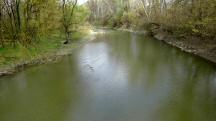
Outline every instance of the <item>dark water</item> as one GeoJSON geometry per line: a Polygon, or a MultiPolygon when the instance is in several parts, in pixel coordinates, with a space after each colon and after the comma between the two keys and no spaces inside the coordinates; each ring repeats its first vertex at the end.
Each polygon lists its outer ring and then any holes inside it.
{"type": "Polygon", "coordinates": [[[216,70],[214,66],[201,59],[182,52],[174,48],[168,46],[160,42],[147,37],[126,32],[114,31],[108,31],[103,34],[91,35],[95,37],[96,41],[91,42],[74,51],[72,55],[66,57],[60,62],[56,64],[43,65],[27,69],[11,77],[0,78],[0,121],[216,121],[216,70]]]}

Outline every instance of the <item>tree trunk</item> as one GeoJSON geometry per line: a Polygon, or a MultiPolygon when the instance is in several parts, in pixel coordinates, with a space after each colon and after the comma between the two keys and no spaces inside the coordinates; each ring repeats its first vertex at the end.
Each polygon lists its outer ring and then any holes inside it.
{"type": "Polygon", "coordinates": [[[71,33],[70,29],[72,24],[73,24],[72,22],[74,14],[74,11],[77,4],[78,0],[74,0],[69,2],[70,1],[64,0],[62,0],[62,6],[63,18],[63,22],[62,20],[65,34],[65,40],[64,44],[68,44],[70,41],[71,37],[71,33]]]}

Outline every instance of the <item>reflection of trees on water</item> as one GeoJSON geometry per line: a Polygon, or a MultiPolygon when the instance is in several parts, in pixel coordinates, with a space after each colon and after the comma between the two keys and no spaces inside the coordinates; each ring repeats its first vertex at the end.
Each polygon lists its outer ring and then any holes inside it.
{"type": "Polygon", "coordinates": [[[113,57],[119,64],[123,64],[127,68],[128,74],[129,85],[144,86],[144,93],[148,92],[154,94],[153,92],[158,89],[159,93],[165,92],[164,96],[161,97],[163,101],[159,102],[160,108],[158,114],[158,120],[167,121],[213,121],[216,117],[215,109],[216,107],[216,81],[215,83],[216,77],[215,68],[201,59],[193,57],[174,48],[172,48],[156,40],[142,36],[138,36],[134,34],[129,33],[127,34],[119,34],[115,36],[109,36],[105,38],[109,40],[117,40],[115,41],[109,41],[110,48],[112,48],[112,53],[117,57],[113,57]]]}
{"type": "Polygon", "coordinates": [[[215,70],[207,65],[208,64],[197,63],[195,59],[191,59],[190,61],[185,61],[181,67],[182,71],[183,70],[182,74],[178,73],[179,75],[171,80],[169,81],[173,82],[169,85],[173,87],[174,88],[170,90],[170,95],[168,99],[170,101],[166,101],[161,108],[161,112],[163,112],[161,117],[166,121],[184,121],[212,121],[216,118],[215,107],[216,107],[215,88],[213,84],[215,80],[216,75],[215,70]]]}

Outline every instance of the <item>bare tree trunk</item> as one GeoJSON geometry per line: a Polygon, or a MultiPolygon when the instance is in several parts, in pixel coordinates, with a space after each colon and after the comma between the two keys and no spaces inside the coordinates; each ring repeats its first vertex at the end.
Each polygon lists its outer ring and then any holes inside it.
{"type": "Polygon", "coordinates": [[[147,1],[145,0],[141,0],[144,11],[145,14],[148,22],[150,21],[149,13],[147,9],[147,5],[146,7],[147,1]]]}

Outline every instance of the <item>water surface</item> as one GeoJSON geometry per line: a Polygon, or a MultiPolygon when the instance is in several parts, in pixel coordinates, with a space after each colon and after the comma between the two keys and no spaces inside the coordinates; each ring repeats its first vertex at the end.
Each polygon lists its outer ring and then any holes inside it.
{"type": "Polygon", "coordinates": [[[0,78],[0,121],[216,121],[216,67],[201,59],[185,53],[177,49],[171,47],[161,42],[145,36],[127,32],[104,30],[106,32],[92,35],[96,40],[86,44],[74,51],[72,55],[66,56],[60,63],[44,65],[29,68],[13,76],[9,77],[0,78]]]}

